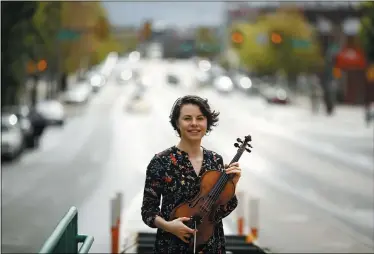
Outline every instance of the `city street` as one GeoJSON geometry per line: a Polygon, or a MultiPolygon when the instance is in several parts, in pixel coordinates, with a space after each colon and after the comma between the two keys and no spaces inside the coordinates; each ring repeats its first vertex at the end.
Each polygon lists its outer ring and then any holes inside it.
{"type": "MultiPolygon", "coordinates": [[[[126,107],[134,90],[134,84],[117,84],[115,75],[127,64],[120,59],[112,78],[108,83],[79,114],[75,114],[62,129],[50,129],[42,140],[41,149],[23,156],[20,160],[2,166],[2,249],[4,253],[37,252],[58,222],[71,206],[77,206],[79,213],[79,233],[92,235],[96,238],[90,253],[110,252],[110,200],[118,192],[123,193],[124,201],[122,214],[121,239],[122,244],[126,242],[125,237],[140,231],[155,232],[142,222],[140,212],[146,168],[153,155],[177,143],[178,139],[171,126],[168,118],[172,105],[177,98],[186,94],[198,94],[209,99],[213,108],[221,112],[219,124],[203,142],[203,146],[222,155],[227,164],[235,154],[237,149],[233,146],[236,138],[252,135],[253,152],[243,154],[240,163],[244,173],[237,188],[260,199],[259,244],[276,252],[305,252],[366,253],[374,251],[374,194],[373,129],[368,128],[353,115],[348,119],[339,113],[331,119],[321,114],[314,116],[304,108],[293,106],[268,106],[259,98],[251,97],[235,92],[224,96],[211,89],[197,90],[193,81],[195,67],[192,62],[179,60],[168,64],[160,60],[144,61],[138,65],[142,75],[148,76],[151,83],[143,101],[151,108],[149,112],[127,112],[126,107]],[[177,87],[167,85],[165,75],[169,72],[179,75],[183,85],[177,87]]],[[[236,234],[236,215],[236,211],[224,220],[226,234],[236,234]]]]}

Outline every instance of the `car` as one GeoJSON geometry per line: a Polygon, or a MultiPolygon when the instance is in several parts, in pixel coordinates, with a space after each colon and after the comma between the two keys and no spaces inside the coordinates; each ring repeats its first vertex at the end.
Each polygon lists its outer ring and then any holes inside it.
{"type": "Polygon", "coordinates": [[[106,83],[106,79],[103,75],[96,73],[92,73],[89,77],[89,83],[92,87],[92,91],[95,93],[99,91],[106,83]]]}
{"type": "Polygon", "coordinates": [[[287,88],[281,87],[269,87],[267,88],[266,88],[263,94],[264,97],[267,102],[271,104],[289,104],[290,102],[290,93],[287,88]]]}
{"type": "Polygon", "coordinates": [[[30,107],[26,105],[10,105],[2,107],[2,114],[13,114],[17,117],[21,130],[22,130],[25,147],[30,148],[35,148],[39,145],[39,141],[45,129],[48,125],[47,121],[42,115],[42,114],[37,111],[36,108],[30,107]]]}
{"type": "Polygon", "coordinates": [[[136,78],[138,73],[130,68],[124,68],[119,74],[117,78],[118,82],[122,84],[130,81],[131,80],[136,78]]]}
{"type": "Polygon", "coordinates": [[[248,76],[244,74],[239,72],[235,72],[230,74],[230,78],[232,79],[235,89],[236,89],[249,95],[258,95],[259,92],[258,87],[258,83],[257,85],[254,81],[257,79],[252,79],[248,77],[248,76]]]}
{"type": "Polygon", "coordinates": [[[14,114],[5,114],[3,113],[1,117],[1,154],[2,158],[9,159],[14,159],[21,155],[23,151],[24,147],[24,142],[23,133],[19,122],[19,118],[14,114]]]}
{"type": "Polygon", "coordinates": [[[216,77],[215,76],[213,83],[214,88],[220,93],[228,94],[229,93],[233,92],[234,88],[234,85],[231,78],[227,75],[220,75],[216,77]]]}
{"type": "Polygon", "coordinates": [[[196,73],[196,81],[198,86],[200,87],[204,87],[208,86],[211,82],[211,78],[209,74],[209,72],[200,70],[196,73]]]}
{"type": "Polygon", "coordinates": [[[56,100],[44,100],[46,101],[41,101],[36,104],[36,109],[44,118],[47,122],[47,125],[57,125],[61,126],[64,125],[66,117],[64,106],[63,107],[62,103],[56,100]]]}
{"type": "Polygon", "coordinates": [[[179,78],[176,74],[170,73],[167,76],[167,83],[175,86],[180,84],[180,82],[179,78]]]}
{"type": "Polygon", "coordinates": [[[78,84],[66,92],[65,93],[63,96],[63,101],[68,104],[82,104],[88,102],[89,98],[90,98],[92,90],[92,87],[89,85],[85,83],[80,83],[82,84],[78,84]]]}

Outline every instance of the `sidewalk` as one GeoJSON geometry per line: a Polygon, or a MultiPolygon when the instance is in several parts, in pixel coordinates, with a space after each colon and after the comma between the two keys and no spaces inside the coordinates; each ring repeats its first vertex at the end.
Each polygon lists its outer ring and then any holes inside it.
{"type": "MultiPolygon", "coordinates": [[[[52,83],[44,79],[39,79],[37,85],[37,93],[36,97],[37,101],[41,101],[46,99],[47,97],[48,99],[48,90],[50,85],[56,86],[56,81],[52,81],[52,83]]],[[[34,85],[33,86],[32,80],[27,80],[25,86],[25,90],[23,96],[24,97],[20,100],[27,104],[31,103],[32,90],[34,85]]],[[[67,85],[68,83],[67,89],[71,88],[76,82],[76,74],[74,73],[75,74],[71,74],[68,76],[67,85]]],[[[59,99],[61,92],[60,93],[57,97],[59,99]]]]}
{"type": "MultiPolygon", "coordinates": [[[[38,101],[45,99],[48,95],[48,88],[50,85],[57,86],[56,81],[53,81],[53,84],[44,80],[40,80],[39,84],[38,85],[38,93],[37,91],[38,97],[37,96],[38,101]]],[[[70,74],[67,79],[67,90],[69,90],[76,82],[77,78],[77,74],[75,72],[74,74],[70,74]]],[[[57,95],[58,100],[60,96],[61,95],[57,95]]],[[[59,93],[64,93],[62,92],[61,92],[59,93]]]]}
{"type": "MultiPolygon", "coordinates": [[[[326,114],[325,107],[323,101],[320,101],[319,111],[314,116],[320,120],[324,123],[331,124],[342,127],[347,126],[345,127],[353,128],[368,129],[365,120],[365,113],[364,109],[362,105],[339,105],[335,106],[333,115],[329,116],[326,114]]],[[[299,107],[305,109],[308,114],[311,114],[311,105],[309,97],[305,96],[297,96],[294,102],[294,107],[299,107]]]]}

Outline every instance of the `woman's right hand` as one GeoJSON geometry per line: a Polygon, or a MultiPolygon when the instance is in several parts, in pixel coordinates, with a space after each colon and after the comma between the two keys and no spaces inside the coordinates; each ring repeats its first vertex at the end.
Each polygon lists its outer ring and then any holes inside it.
{"type": "Polygon", "coordinates": [[[183,222],[185,221],[189,221],[191,219],[186,217],[181,217],[176,219],[175,219],[172,221],[168,222],[167,231],[173,234],[179,238],[186,243],[190,242],[189,241],[190,236],[195,233],[195,230],[192,229],[186,226],[183,222]]]}

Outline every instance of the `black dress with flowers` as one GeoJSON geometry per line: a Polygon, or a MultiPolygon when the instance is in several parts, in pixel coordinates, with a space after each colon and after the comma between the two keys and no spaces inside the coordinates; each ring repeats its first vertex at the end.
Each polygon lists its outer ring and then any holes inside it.
{"type": "MultiPolygon", "coordinates": [[[[180,204],[183,203],[197,195],[200,189],[200,178],[205,171],[210,170],[218,170],[222,171],[224,167],[222,156],[212,151],[203,149],[203,163],[199,175],[197,175],[190,161],[186,152],[182,151],[174,146],[160,153],[155,155],[150,162],[147,168],[144,192],[143,201],[141,211],[143,221],[151,228],[156,228],[154,222],[156,215],[160,216],[168,221],[171,211],[180,204]],[[162,195],[162,200],[161,211],[159,207],[162,195]]],[[[227,216],[237,207],[238,201],[235,195],[226,205],[219,207],[215,214],[214,219],[217,224],[213,235],[207,243],[203,250],[203,253],[225,253],[225,240],[223,228],[222,219],[227,216]]],[[[154,251],[156,253],[187,253],[188,249],[188,245],[172,234],[158,228],[154,251]]]]}

